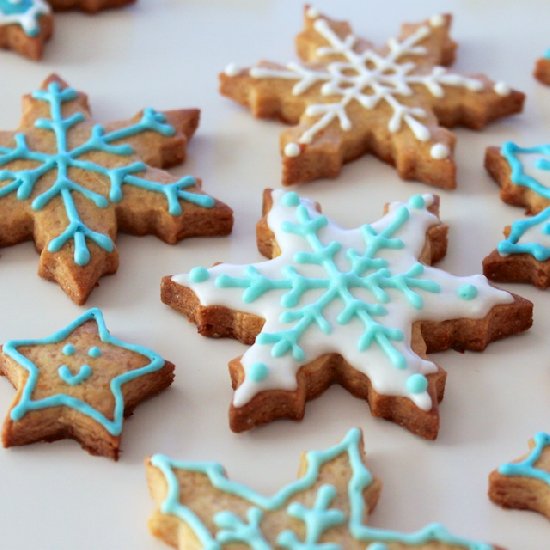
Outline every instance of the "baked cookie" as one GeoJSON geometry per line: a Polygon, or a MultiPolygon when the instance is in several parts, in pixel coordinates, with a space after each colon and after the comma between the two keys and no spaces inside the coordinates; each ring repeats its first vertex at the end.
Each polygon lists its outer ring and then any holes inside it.
{"type": "Polygon", "coordinates": [[[131,414],[138,404],[170,386],[174,378],[174,366],[154,352],[141,346],[124,342],[110,335],[100,310],[94,308],[86,312],[66,327],[46,338],[11,341],[3,344],[0,355],[0,373],[5,375],[18,391],[3,425],[2,440],[5,447],[25,445],[39,441],[52,441],[62,439],[75,439],[91,454],[118,459],[123,419],[131,414]]]}
{"type": "Polygon", "coordinates": [[[42,57],[44,43],[49,40],[53,32],[53,18],[50,7],[45,0],[0,0],[0,48],[13,50],[31,59],[36,60],[42,57]]]}
{"type": "Polygon", "coordinates": [[[489,496],[492,501],[502,507],[530,510],[540,513],[550,519],[550,435],[543,433],[538,433],[529,443],[530,450],[527,455],[511,463],[503,465],[491,473],[489,479],[489,496]]]}
{"type": "Polygon", "coordinates": [[[485,163],[488,172],[501,188],[500,195],[502,200],[511,205],[524,207],[527,213],[535,216],[518,220],[504,230],[505,239],[498,244],[497,249],[484,259],[483,268],[485,275],[493,281],[530,283],[541,288],[550,287],[550,145],[542,145],[531,147],[521,147],[512,142],[505,142],[501,148],[489,147],[486,152],[485,163]]]}
{"type": "Polygon", "coordinates": [[[175,461],[163,455],[155,455],[146,462],[148,484],[157,508],[149,522],[150,530],[154,535],[175,548],[188,549],[252,548],[258,550],[267,550],[272,548],[344,550],[397,550],[408,548],[419,550],[497,550],[494,546],[457,537],[438,524],[429,525],[419,531],[407,534],[389,530],[370,527],[367,523],[370,514],[377,505],[381,484],[366,467],[362,436],[359,429],[351,429],[340,444],[323,451],[315,451],[302,454],[297,481],[288,484],[272,496],[266,497],[242,484],[228,480],[221,464],[175,461]]]}
{"type": "Polygon", "coordinates": [[[33,238],[40,253],[39,274],[46,279],[55,280],[76,304],[83,304],[102,275],[117,272],[118,256],[114,242],[118,231],[139,235],[154,234],[166,242],[174,243],[186,237],[224,235],[230,233],[232,226],[232,211],[228,206],[203,193],[198,179],[188,176],[178,179],[159,169],[181,163],[185,157],[185,149],[199,122],[199,110],[184,110],[161,112],[147,108],[132,119],[103,126],[92,122],[87,97],[71,88],[57,76],[50,76],[39,90],[24,98],[24,113],[20,128],[14,132],[0,132],[0,246],[9,246],[33,238]]]}
{"type": "Polygon", "coordinates": [[[544,84],[550,85],[550,49],[544,53],[543,57],[539,58],[536,63],[535,69],[533,74],[538,81],[544,84]]]}
{"type": "Polygon", "coordinates": [[[316,397],[335,382],[369,403],[373,415],[396,422],[421,437],[435,439],[439,426],[438,403],[444,398],[445,372],[425,355],[450,348],[482,351],[491,341],[528,329],[532,321],[532,303],[489,285],[484,275],[457,277],[429,266],[445,256],[447,227],[438,219],[439,199],[431,195],[415,195],[407,202],[391,203],[384,218],[348,231],[329,221],[315,204],[291,192],[265,191],[263,214],[257,229],[258,249],[271,260],[247,265],[218,264],[209,269],[197,267],[186,274],[163,278],[161,299],[194,322],[203,336],[230,336],[252,346],[241,357],[231,361],[229,368],[235,392],[230,411],[230,426],[236,433],[279,418],[302,419],[306,401],[316,397]]]}
{"type": "Polygon", "coordinates": [[[463,76],[445,69],[454,62],[456,44],[450,37],[451,15],[437,15],[421,23],[404,25],[398,38],[390,40],[385,47],[377,49],[370,43],[354,35],[348,23],[331,19],[312,8],[305,7],[305,29],[296,38],[296,49],[301,61],[282,65],[268,61],[246,70],[230,64],[220,76],[220,93],[248,107],[255,116],[263,118],[278,118],[294,126],[282,132],[280,146],[282,155],[283,185],[339,175],[343,164],[369,152],[395,166],[401,178],[418,180],[440,188],[455,188],[456,182],[453,155],[455,136],[443,127],[464,126],[478,130],[494,119],[521,112],[525,95],[500,82],[495,83],[482,75],[463,76]]]}

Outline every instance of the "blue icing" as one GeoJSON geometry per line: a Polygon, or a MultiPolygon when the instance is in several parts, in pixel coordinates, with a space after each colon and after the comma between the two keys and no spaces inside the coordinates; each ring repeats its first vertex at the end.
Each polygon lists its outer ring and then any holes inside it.
{"type": "Polygon", "coordinates": [[[102,354],[102,352],[100,348],[96,346],[92,346],[94,347],[89,348],[88,353],[89,356],[95,358],[99,358],[102,354]]]}
{"type": "Polygon", "coordinates": [[[466,284],[461,286],[457,289],[457,293],[460,298],[464,300],[472,300],[476,298],[478,294],[478,290],[474,285],[470,284],[466,284]]]}
{"type": "Polygon", "coordinates": [[[385,550],[385,543],[422,544],[437,542],[456,546],[464,550],[494,550],[492,546],[454,536],[439,524],[432,524],[417,532],[406,534],[388,530],[372,528],[363,524],[366,514],[364,491],[373,483],[373,477],[362,461],[360,446],[361,432],[356,428],[350,430],[341,443],[324,451],[314,451],[307,453],[307,468],[303,477],[287,485],[272,496],[266,497],[239,483],[228,480],[221,464],[174,461],[163,455],[154,455],[150,462],[164,475],[167,485],[166,496],[161,505],[161,512],[174,516],[186,523],[205,550],[220,550],[224,544],[232,542],[243,542],[254,550],[267,550],[268,546],[261,530],[261,521],[269,512],[285,510],[289,520],[287,524],[281,522],[281,529],[276,542],[289,550],[342,550],[339,545],[319,542],[322,535],[334,528],[341,528],[345,525],[353,539],[366,543],[369,550],[385,550]],[[215,489],[246,501],[250,506],[247,513],[247,523],[229,509],[214,514],[213,522],[218,530],[211,532],[192,509],[182,504],[180,498],[180,487],[177,476],[178,470],[204,474],[215,489]],[[351,472],[345,497],[349,511],[330,507],[337,497],[335,486],[324,484],[318,489],[314,505],[310,509],[299,500],[300,493],[310,489],[318,483],[322,466],[343,454],[347,456],[351,472]],[[305,540],[300,541],[297,534],[287,528],[293,524],[290,520],[303,522],[305,540]]]}
{"type": "Polygon", "coordinates": [[[247,377],[251,379],[254,382],[258,383],[266,379],[269,375],[269,370],[267,366],[263,363],[254,363],[249,369],[247,373],[247,377]]]}
{"type": "Polygon", "coordinates": [[[86,266],[90,260],[89,241],[108,252],[115,250],[111,235],[93,230],[80,216],[75,199],[76,193],[99,208],[104,208],[123,199],[123,186],[128,185],[162,195],[166,198],[168,212],[175,217],[182,213],[181,200],[206,208],[212,207],[215,201],[210,197],[185,190],[197,183],[194,178],[187,176],[174,183],[165,184],[147,180],[140,176],[148,167],[144,162],[129,160],[123,165],[124,158],[133,155],[134,150],[128,143],[118,144],[113,143],[147,132],[152,132],[165,136],[175,135],[175,130],[167,121],[165,115],[152,109],[145,109],[139,122],[108,132],[101,124],[91,127],[91,134],[87,141],[71,149],[68,137],[69,131],[85,120],[83,112],[76,112],[64,117],[62,111],[63,104],[72,102],[79,96],[73,88],[62,89],[58,82],[51,82],[46,90],[39,90],[32,93],[33,98],[48,105],[50,118],[36,119],[35,128],[50,132],[55,136],[56,152],[52,153],[30,150],[24,133],[15,134],[15,146],[11,148],[0,147],[0,168],[16,161],[32,161],[34,167],[17,170],[0,169],[0,183],[9,182],[0,189],[0,198],[15,192],[18,200],[28,200],[44,175],[55,172],[56,176],[51,185],[33,198],[31,206],[34,211],[41,210],[57,196],[61,199],[67,219],[67,227],[48,243],[48,251],[57,253],[71,240],[74,245],[74,262],[80,266],[86,266]],[[110,182],[109,198],[88,189],[71,178],[70,172],[75,169],[102,176],[110,182]],[[116,156],[120,162],[116,168],[107,168],[96,162],[82,158],[92,153],[100,153],[116,156]]]}
{"type": "Polygon", "coordinates": [[[526,458],[520,462],[507,464],[500,466],[498,470],[501,475],[508,476],[514,476],[527,477],[539,480],[550,486],[550,473],[536,467],[535,464],[541,457],[542,453],[546,447],[550,446],[550,435],[539,431],[533,438],[535,444],[526,458]]]}
{"type": "MultiPolygon", "coordinates": [[[[28,372],[28,376],[18,401],[11,411],[10,416],[13,421],[21,420],[27,412],[37,410],[63,406],[71,408],[91,418],[102,425],[110,434],[117,435],[121,433],[124,414],[124,400],[121,389],[123,385],[133,380],[159,370],[164,366],[165,362],[158,354],[142,346],[123,342],[110,334],[105,324],[102,312],[96,308],[92,308],[83,314],[63,329],[46,338],[25,340],[9,341],[3,346],[3,352],[16,362],[28,372]],[[146,365],[118,375],[110,381],[110,390],[113,394],[115,403],[112,418],[108,418],[88,403],[68,394],[60,393],[46,397],[37,400],[33,399],[33,393],[38,383],[40,375],[40,366],[36,364],[19,352],[19,348],[60,343],[67,339],[73,332],[88,321],[96,321],[100,341],[124,349],[143,356],[149,360],[146,365]]],[[[91,368],[87,365],[82,366],[77,374],[73,375],[67,365],[62,365],[58,371],[59,376],[69,385],[73,386],[84,382],[91,374],[91,368]]]]}
{"type": "Polygon", "coordinates": [[[550,48],[548,49],[544,52],[543,57],[546,59],[550,59],[550,48]]]}
{"type": "Polygon", "coordinates": [[[253,266],[248,266],[243,277],[235,277],[224,274],[217,276],[214,283],[217,288],[244,288],[242,298],[244,303],[251,303],[273,290],[289,290],[281,298],[281,306],[287,309],[281,313],[280,320],[285,323],[294,323],[292,327],[284,331],[272,333],[259,333],[256,343],[272,346],[271,353],[275,358],[290,354],[297,361],[305,361],[305,355],[299,341],[311,326],[316,326],[327,335],[333,330],[323,311],[336,299],[343,303],[343,309],[337,318],[337,323],[343,325],[360,320],[365,330],[356,345],[362,352],[374,344],[380,347],[395,367],[403,369],[407,367],[406,357],[393,344],[405,340],[402,330],[387,327],[375,320],[388,314],[384,305],[390,301],[389,288],[402,292],[410,306],[418,310],[423,308],[423,298],[419,292],[440,293],[439,283],[421,278],[426,268],[418,261],[404,274],[394,274],[389,270],[387,261],[376,256],[382,250],[398,250],[404,248],[404,243],[397,235],[406,225],[410,217],[409,209],[425,207],[425,200],[419,195],[412,197],[409,206],[402,206],[396,211],[392,222],[379,233],[370,225],[365,225],[360,229],[366,246],[362,254],[354,250],[343,250],[340,243],[334,242],[324,245],[319,234],[320,230],[329,223],[323,214],[311,214],[307,207],[301,204],[297,193],[286,193],[283,197],[283,202],[286,206],[295,207],[296,222],[286,221],[282,227],[283,231],[299,236],[303,239],[306,250],[297,253],[294,259],[297,264],[316,264],[324,267],[325,277],[310,278],[303,276],[291,266],[282,269],[282,279],[272,279],[262,274],[253,266]],[[325,289],[314,302],[296,308],[307,291],[325,289]],[[377,303],[370,303],[355,298],[352,290],[356,288],[367,289],[377,303]],[[345,253],[350,263],[350,270],[342,271],[337,265],[335,257],[340,252],[345,253]]]}
{"type": "Polygon", "coordinates": [[[76,351],[74,345],[70,343],[67,343],[62,349],[62,353],[67,356],[71,356],[74,355],[75,351],[76,351]]]}
{"type": "Polygon", "coordinates": [[[46,5],[35,0],[0,0],[0,18],[3,16],[9,16],[7,23],[10,24],[12,20],[20,25],[28,36],[33,37],[38,35],[40,31],[39,21],[40,15],[49,11],[46,5]]]}

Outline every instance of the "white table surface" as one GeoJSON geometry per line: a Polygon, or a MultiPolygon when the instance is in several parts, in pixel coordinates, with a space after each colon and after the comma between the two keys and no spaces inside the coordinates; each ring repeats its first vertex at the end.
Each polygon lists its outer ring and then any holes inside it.
{"type": "MultiPolygon", "coordinates": [[[[125,426],[120,462],[88,456],[75,442],[67,441],[0,451],[0,547],[9,550],[161,549],[165,547],[149,534],[145,523],[153,507],[145,483],[143,459],[152,452],[164,452],[178,458],[222,461],[232,477],[268,494],[294,478],[300,450],[321,449],[339,441],[351,425],[363,428],[371,470],[385,482],[382,497],[370,522],[381,527],[410,531],[437,520],[457,534],[501,544],[511,549],[540,550],[549,547],[550,523],[534,513],[501,510],[487,500],[487,475],[494,467],[522,453],[534,432],[550,429],[550,359],[548,355],[550,320],[546,293],[524,285],[506,286],[535,302],[535,324],[530,333],[493,344],[482,354],[447,352],[432,357],[448,371],[446,397],[441,406],[441,429],[437,442],[426,442],[390,423],[371,418],[367,405],[336,386],[308,405],[304,422],[281,421],[242,435],[231,434],[226,414],[232,394],[226,364],[246,348],[233,340],[214,341],[197,335],[195,327],[159,301],[160,276],[219,261],[247,262],[259,259],[254,232],[264,186],[280,186],[278,139],[282,124],[255,120],[246,110],[217,95],[217,74],[230,60],[244,66],[263,58],[284,61],[293,59],[293,37],[301,26],[302,2],[287,0],[140,0],[135,7],[90,18],[82,14],[56,15],[56,35],[41,63],[30,62],[10,53],[0,52],[0,128],[16,128],[21,94],[33,90],[52,71],[58,72],[74,86],[89,92],[97,119],[104,122],[129,116],[146,105],[158,108],[199,107],[203,110],[202,126],[190,147],[188,164],[172,172],[202,176],[206,190],[234,207],[236,224],[231,238],[189,240],[172,247],[150,237],[119,236],[120,267],[116,276],[104,278],[86,305],[102,307],[113,335],[154,348],[177,365],[177,377],[172,389],[140,407],[125,426]]],[[[416,21],[445,9],[456,14],[454,36],[459,43],[457,70],[486,73],[528,93],[525,113],[500,121],[481,132],[457,130],[458,190],[442,193],[442,217],[451,227],[447,258],[440,265],[454,274],[479,273],[482,258],[494,248],[504,226],[522,215],[522,210],[504,205],[482,166],[485,146],[509,139],[532,145],[548,139],[545,131],[550,119],[550,91],[530,77],[534,61],[548,46],[549,3],[543,1],[400,1],[319,0],[316,5],[334,15],[354,21],[356,30],[381,43],[394,34],[401,21],[416,21]]],[[[38,257],[31,242],[0,251],[0,340],[45,336],[65,325],[85,309],[73,305],[57,286],[36,277],[38,257]]],[[[326,212],[340,222],[355,225],[377,219],[384,202],[431,190],[425,184],[400,182],[394,170],[369,156],[348,165],[338,180],[325,180],[302,186],[298,190],[324,204],[326,212]]],[[[14,393],[7,381],[0,379],[0,410],[7,410],[14,393]]]]}

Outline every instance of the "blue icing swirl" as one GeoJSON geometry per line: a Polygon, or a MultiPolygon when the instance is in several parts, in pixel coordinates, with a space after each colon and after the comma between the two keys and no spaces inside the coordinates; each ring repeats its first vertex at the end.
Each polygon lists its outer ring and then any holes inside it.
{"type": "Polygon", "coordinates": [[[521,461],[514,463],[505,464],[499,467],[498,471],[501,475],[508,476],[516,476],[532,478],[541,481],[550,486],[550,473],[536,467],[535,464],[540,459],[545,448],[550,447],[550,435],[539,431],[533,438],[535,444],[526,458],[521,461]]]}

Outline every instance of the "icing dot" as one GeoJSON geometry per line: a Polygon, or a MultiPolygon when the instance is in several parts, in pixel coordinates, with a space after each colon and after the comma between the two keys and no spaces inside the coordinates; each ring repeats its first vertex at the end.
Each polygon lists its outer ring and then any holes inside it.
{"type": "Polygon", "coordinates": [[[97,358],[101,356],[102,354],[102,352],[99,347],[95,346],[94,346],[90,348],[89,347],[88,354],[89,356],[95,358],[97,358]]]}
{"type": "Polygon", "coordinates": [[[284,149],[285,156],[292,158],[299,156],[300,152],[300,146],[296,143],[291,142],[286,145],[284,149]]]}
{"type": "Polygon", "coordinates": [[[189,273],[189,279],[194,283],[198,283],[206,281],[209,277],[208,270],[203,267],[194,267],[189,273]]]}
{"type": "Polygon", "coordinates": [[[254,363],[248,370],[247,375],[249,379],[253,382],[259,383],[264,380],[268,377],[269,373],[268,367],[263,363],[254,363]]]}
{"type": "Polygon", "coordinates": [[[319,12],[316,8],[312,7],[309,7],[306,13],[306,15],[310,18],[316,18],[319,16],[319,12]]]}
{"type": "Polygon", "coordinates": [[[465,284],[457,289],[457,294],[461,299],[466,300],[471,300],[476,298],[478,294],[477,288],[473,285],[469,284],[465,284]]]}
{"type": "Polygon", "coordinates": [[[282,202],[284,206],[291,207],[295,207],[299,205],[300,203],[300,199],[297,193],[293,192],[287,192],[282,198],[282,202]]]}
{"type": "Polygon", "coordinates": [[[437,144],[433,145],[430,152],[432,158],[439,159],[444,159],[448,157],[449,155],[449,150],[447,146],[443,144],[437,144]]]}
{"type": "Polygon", "coordinates": [[[438,27],[443,25],[445,21],[445,19],[442,14],[438,14],[433,16],[430,18],[430,24],[435,27],[438,27]]]}
{"type": "Polygon", "coordinates": [[[414,208],[420,209],[425,207],[426,206],[426,202],[422,195],[413,195],[409,200],[409,204],[414,208]]]}
{"type": "Polygon", "coordinates": [[[388,548],[386,544],[377,542],[376,543],[372,543],[367,546],[366,550],[388,550],[388,548]]]}
{"type": "Polygon", "coordinates": [[[506,83],[502,82],[497,82],[494,86],[494,90],[498,95],[502,96],[506,96],[510,94],[511,90],[509,86],[506,83]]]}
{"type": "Polygon", "coordinates": [[[425,392],[428,386],[428,382],[426,377],[423,374],[417,373],[412,375],[408,378],[406,383],[408,391],[413,394],[417,394],[425,392]]]}
{"type": "Polygon", "coordinates": [[[65,355],[70,356],[74,354],[75,352],[75,348],[73,344],[69,343],[63,347],[62,352],[65,355]]]}
{"type": "Polygon", "coordinates": [[[235,64],[231,63],[226,66],[225,71],[224,71],[227,76],[236,76],[240,71],[239,67],[235,64]]]}

